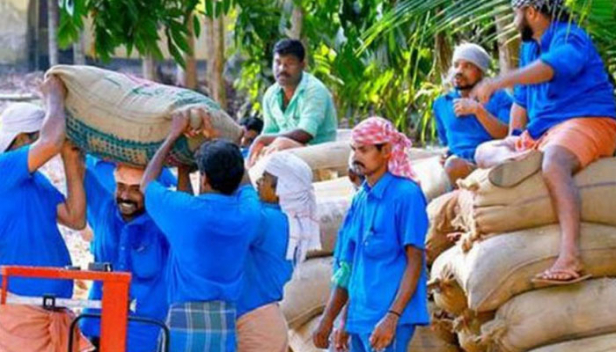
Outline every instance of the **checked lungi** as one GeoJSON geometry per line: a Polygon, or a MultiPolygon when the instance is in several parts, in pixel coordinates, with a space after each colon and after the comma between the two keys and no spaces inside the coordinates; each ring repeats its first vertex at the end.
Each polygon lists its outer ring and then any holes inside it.
{"type": "Polygon", "coordinates": [[[210,302],[190,302],[171,305],[167,318],[166,323],[170,330],[170,352],[236,352],[236,310],[234,305],[226,302],[216,301],[210,302]]]}

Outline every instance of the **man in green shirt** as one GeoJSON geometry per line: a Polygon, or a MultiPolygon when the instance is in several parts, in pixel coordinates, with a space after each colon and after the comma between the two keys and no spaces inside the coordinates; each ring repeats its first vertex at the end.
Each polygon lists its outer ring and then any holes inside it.
{"type": "Polygon", "coordinates": [[[249,165],[254,164],[259,157],[280,150],[332,141],[336,140],[337,120],[336,113],[332,95],[322,82],[312,75],[304,71],[305,67],[305,50],[301,42],[297,40],[284,39],[275,44],[273,67],[276,83],[269,88],[265,94],[263,100],[264,129],[263,134],[254,141],[249,157],[249,165]]]}

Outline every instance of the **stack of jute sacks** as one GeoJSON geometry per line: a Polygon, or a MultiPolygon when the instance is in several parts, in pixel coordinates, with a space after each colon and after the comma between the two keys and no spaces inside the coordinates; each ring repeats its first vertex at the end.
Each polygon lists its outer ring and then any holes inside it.
{"type": "Polygon", "coordinates": [[[616,297],[616,212],[616,157],[597,161],[575,176],[575,182],[579,189],[582,201],[580,253],[584,264],[584,272],[593,275],[591,279],[576,284],[548,286],[532,282],[534,276],[551,267],[559,254],[560,244],[560,227],[541,173],[537,173],[512,188],[499,188],[490,183],[488,176],[489,170],[478,170],[460,183],[460,190],[435,199],[429,206],[431,226],[428,238],[432,263],[430,286],[437,306],[446,311],[453,331],[457,333],[459,342],[465,351],[541,352],[562,351],[600,352],[616,350],[616,316],[611,310],[616,297]],[[453,232],[464,233],[455,245],[444,236],[453,232]]]}

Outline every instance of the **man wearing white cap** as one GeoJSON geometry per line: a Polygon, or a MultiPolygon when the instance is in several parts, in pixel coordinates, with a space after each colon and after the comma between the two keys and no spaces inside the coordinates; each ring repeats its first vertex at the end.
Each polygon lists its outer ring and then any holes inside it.
{"type": "MultiPolygon", "coordinates": [[[[0,180],[0,265],[23,265],[30,266],[63,267],[71,264],[69,252],[58,229],[57,222],[77,230],[85,227],[85,196],[83,186],[84,165],[81,153],[69,143],[65,143],[64,87],[55,77],[49,77],[42,86],[47,112],[31,104],[17,104],[8,108],[0,117],[0,169],[2,173],[0,180]],[[37,170],[59,152],[61,152],[67,179],[67,194],[66,198],[37,170]]],[[[70,320],[67,312],[61,311],[51,313],[40,308],[25,306],[2,306],[0,325],[0,351],[65,351],[70,320]],[[32,320],[49,323],[31,324],[32,320]],[[61,333],[48,333],[57,328],[61,333]]],[[[58,298],[71,298],[74,284],[68,280],[18,279],[9,280],[8,293],[24,296],[34,296],[53,295],[58,298]]]]}
{"type": "MultiPolygon", "coordinates": [[[[163,233],[145,210],[144,196],[140,189],[140,183],[145,170],[120,164],[113,170],[114,191],[110,191],[101,181],[100,174],[88,167],[86,171],[85,184],[87,196],[88,219],[94,235],[90,248],[96,262],[107,262],[112,264],[114,271],[131,272],[130,300],[137,300],[136,316],[164,321],[168,312],[167,288],[168,284],[166,272],[169,253],[169,244],[163,233]]],[[[127,345],[126,350],[133,352],[155,352],[157,348],[157,341],[160,329],[153,325],[131,322],[128,327],[127,345]]],[[[83,331],[97,346],[100,338],[100,320],[86,319],[80,323],[83,331]]],[[[103,285],[95,281],[90,290],[89,299],[98,300],[102,299],[103,285]]]]}
{"type": "Polygon", "coordinates": [[[299,265],[304,259],[308,250],[320,249],[319,223],[316,219],[316,202],[312,183],[313,173],[309,166],[302,160],[293,154],[283,152],[274,154],[266,161],[265,172],[257,182],[259,196],[261,200],[263,218],[257,238],[251,243],[245,265],[243,289],[237,304],[238,352],[262,351],[283,352],[288,351],[287,324],[277,303],[282,300],[284,285],[291,279],[294,264],[299,265]]]}
{"type": "Polygon", "coordinates": [[[474,159],[475,149],[481,144],[490,140],[504,138],[508,132],[508,122],[513,99],[503,89],[495,93],[488,103],[484,105],[468,97],[472,89],[486,76],[491,60],[487,52],[481,46],[470,43],[464,43],[456,47],[453,58],[453,66],[450,73],[451,83],[454,89],[436,100],[433,107],[436,120],[438,136],[442,144],[448,148],[447,152],[443,160],[444,166],[451,182],[454,186],[457,179],[464,178],[476,168],[474,159]]]}

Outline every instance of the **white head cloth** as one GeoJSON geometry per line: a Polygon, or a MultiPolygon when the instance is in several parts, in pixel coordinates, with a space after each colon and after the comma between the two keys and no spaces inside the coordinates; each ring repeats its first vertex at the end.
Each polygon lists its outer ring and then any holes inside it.
{"type": "Polygon", "coordinates": [[[479,68],[482,72],[486,73],[490,65],[491,59],[488,53],[480,46],[476,44],[470,43],[463,43],[455,47],[452,63],[454,63],[461,59],[468,61],[472,63],[479,68]]]}
{"type": "Polygon", "coordinates": [[[319,223],[317,217],[316,201],[312,183],[313,173],[309,166],[300,158],[290,153],[284,152],[273,153],[266,163],[265,170],[277,178],[276,194],[279,198],[279,202],[282,210],[289,219],[289,241],[286,258],[298,264],[304,261],[308,251],[321,249],[319,223]]]}

